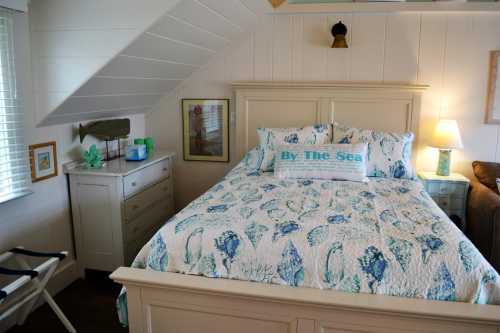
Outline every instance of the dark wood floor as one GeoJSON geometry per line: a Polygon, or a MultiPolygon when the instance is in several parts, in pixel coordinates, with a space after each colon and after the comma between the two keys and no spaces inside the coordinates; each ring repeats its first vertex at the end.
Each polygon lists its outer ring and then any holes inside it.
{"type": "MultiPolygon", "coordinates": [[[[115,284],[105,276],[101,274],[95,274],[91,276],[87,275],[87,279],[77,280],[56,296],[55,300],[79,333],[91,332],[96,333],[101,332],[112,333],[116,332],[123,333],[129,330],[120,326],[116,312],[115,301],[121,287],[115,284]]],[[[54,333],[63,332],[67,332],[64,327],[48,305],[45,304],[32,313],[30,315],[23,326],[16,326],[9,330],[8,333],[41,332],[49,332],[54,333]]]]}

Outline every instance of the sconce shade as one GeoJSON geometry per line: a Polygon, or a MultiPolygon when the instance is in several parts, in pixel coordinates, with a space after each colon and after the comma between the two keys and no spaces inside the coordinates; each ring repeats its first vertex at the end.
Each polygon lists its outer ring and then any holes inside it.
{"type": "Polygon", "coordinates": [[[436,126],[429,146],[445,150],[458,149],[462,149],[463,145],[457,123],[455,120],[440,120],[436,126]]]}
{"type": "Polygon", "coordinates": [[[332,27],[331,32],[334,39],[332,46],[332,48],[348,48],[348,45],[346,39],[347,31],[348,31],[346,26],[340,21],[332,27]]]}

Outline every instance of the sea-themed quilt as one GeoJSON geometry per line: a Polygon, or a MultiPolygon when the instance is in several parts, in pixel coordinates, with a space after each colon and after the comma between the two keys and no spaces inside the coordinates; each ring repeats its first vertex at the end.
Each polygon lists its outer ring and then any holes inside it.
{"type": "MultiPolygon", "coordinates": [[[[205,276],[211,278],[226,278],[302,287],[329,289],[353,293],[368,293],[447,301],[500,304],[500,277],[471,243],[436,205],[418,181],[389,178],[372,178],[366,183],[360,182],[300,179],[278,179],[271,173],[262,173],[248,167],[248,157],[228,174],[225,178],[167,222],[141,251],[133,263],[133,267],[205,276]]],[[[122,319],[126,321],[126,301],[123,293],[118,301],[122,319]]]]}

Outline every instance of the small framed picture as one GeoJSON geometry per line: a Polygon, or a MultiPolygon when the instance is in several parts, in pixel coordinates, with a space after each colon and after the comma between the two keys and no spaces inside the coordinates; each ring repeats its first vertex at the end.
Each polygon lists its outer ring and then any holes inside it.
{"type": "Polygon", "coordinates": [[[182,99],[183,128],[183,150],[184,160],[189,161],[204,161],[229,162],[229,99],[182,99]]]}
{"type": "Polygon", "coordinates": [[[49,142],[45,143],[31,145],[29,146],[29,150],[31,173],[32,182],[36,182],[57,176],[58,174],[57,157],[56,142],[49,142]]]}

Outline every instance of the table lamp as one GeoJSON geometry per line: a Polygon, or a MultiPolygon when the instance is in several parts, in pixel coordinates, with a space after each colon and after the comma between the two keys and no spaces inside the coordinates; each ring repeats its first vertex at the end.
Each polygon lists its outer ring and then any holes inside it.
{"type": "Polygon", "coordinates": [[[457,123],[455,120],[440,120],[435,128],[430,144],[431,147],[439,148],[439,160],[436,174],[442,176],[449,176],[450,172],[451,154],[451,149],[459,149],[463,148],[461,139],[457,123]]]}

